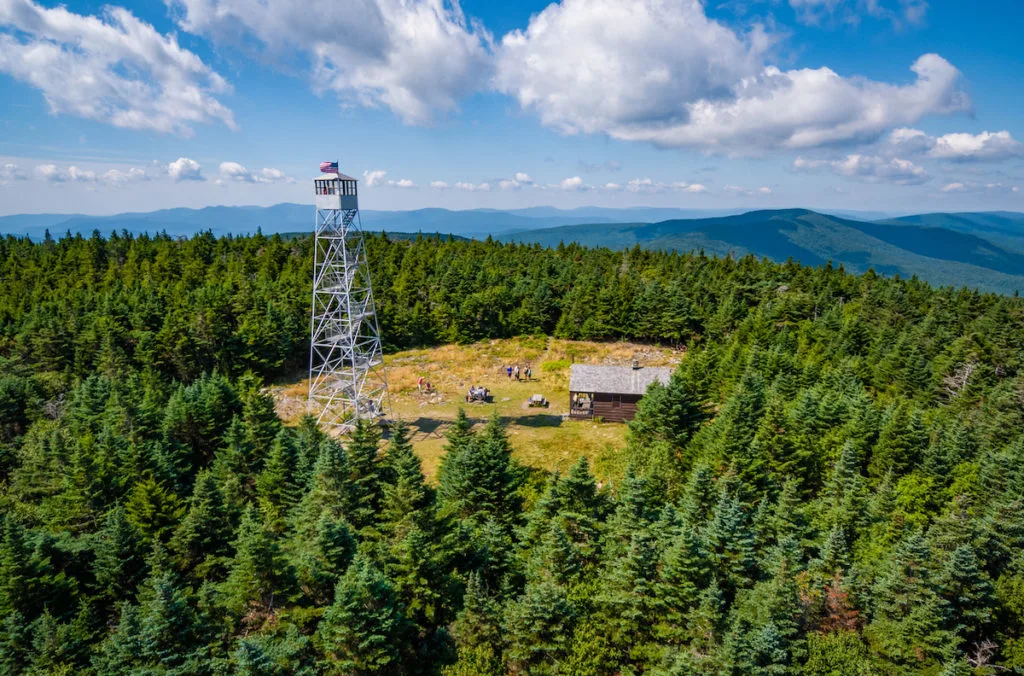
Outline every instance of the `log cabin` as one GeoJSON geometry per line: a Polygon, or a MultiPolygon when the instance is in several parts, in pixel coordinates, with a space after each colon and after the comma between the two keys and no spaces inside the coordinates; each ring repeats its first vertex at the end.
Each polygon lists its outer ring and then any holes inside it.
{"type": "Polygon", "coordinates": [[[634,419],[638,403],[651,383],[658,381],[664,384],[668,383],[673,368],[663,367],[641,367],[634,362],[633,366],[611,366],[572,364],[570,371],[570,418],[599,418],[604,421],[624,422],[634,419]]]}

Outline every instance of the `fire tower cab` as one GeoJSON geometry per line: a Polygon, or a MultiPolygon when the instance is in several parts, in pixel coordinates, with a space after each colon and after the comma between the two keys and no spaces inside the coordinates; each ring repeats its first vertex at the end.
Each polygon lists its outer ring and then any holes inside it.
{"type": "Polygon", "coordinates": [[[357,196],[357,179],[340,173],[314,179],[316,208],[323,209],[353,210],[358,209],[357,196]]]}

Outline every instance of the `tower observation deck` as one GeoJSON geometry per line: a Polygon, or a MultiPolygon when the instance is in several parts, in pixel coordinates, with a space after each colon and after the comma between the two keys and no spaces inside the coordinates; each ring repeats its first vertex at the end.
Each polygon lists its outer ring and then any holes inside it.
{"type": "Polygon", "coordinates": [[[315,229],[308,410],[322,425],[349,431],[357,419],[375,419],[385,415],[390,406],[379,330],[358,207],[357,180],[332,169],[314,181],[315,199],[315,229]]]}

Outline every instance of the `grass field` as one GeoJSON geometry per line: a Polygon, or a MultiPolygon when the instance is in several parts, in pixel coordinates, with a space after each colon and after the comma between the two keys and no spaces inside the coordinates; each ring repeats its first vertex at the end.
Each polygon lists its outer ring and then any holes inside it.
{"type": "MultiPolygon", "coordinates": [[[[393,416],[409,423],[413,431],[413,443],[429,479],[435,477],[443,452],[444,432],[462,406],[473,421],[482,426],[496,410],[505,424],[517,458],[524,464],[548,470],[567,470],[582,454],[592,461],[599,477],[606,473],[601,466],[625,443],[626,425],[567,419],[570,363],[628,365],[635,356],[646,367],[678,364],[683,354],[676,350],[622,342],[604,343],[559,340],[542,337],[523,337],[465,345],[450,345],[434,348],[403,351],[385,357],[393,416]],[[464,397],[470,385],[485,385],[494,397],[492,403],[465,404],[464,397]],[[533,378],[531,382],[509,380],[503,368],[511,363],[532,367],[533,378]],[[532,394],[541,394],[551,403],[548,408],[529,408],[526,401],[532,394]],[[429,380],[436,390],[431,396],[420,392],[416,385],[420,376],[429,380]]],[[[271,387],[280,417],[292,425],[305,413],[307,380],[271,387]]]]}

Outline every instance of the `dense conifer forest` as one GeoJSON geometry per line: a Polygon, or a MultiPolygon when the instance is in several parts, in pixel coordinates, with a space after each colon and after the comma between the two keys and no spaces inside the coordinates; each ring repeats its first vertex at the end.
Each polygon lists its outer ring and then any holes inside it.
{"type": "Polygon", "coordinates": [[[612,480],[599,484],[584,459],[562,476],[519,466],[498,419],[475,431],[463,416],[451,427],[437,485],[428,485],[401,423],[387,441],[365,426],[339,444],[306,419],[296,428],[283,427],[261,383],[301,371],[308,358],[310,240],[266,238],[96,236],[35,242],[8,237],[0,248],[0,672],[46,674],[887,674],[991,674],[1024,669],[1024,302],[1017,298],[787,263],[649,252],[371,236],[368,243],[383,333],[390,348],[540,333],[569,338],[631,339],[689,346],[668,386],[656,386],[645,396],[612,480]]]}

